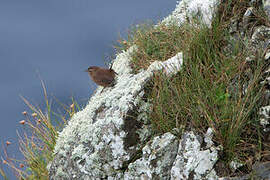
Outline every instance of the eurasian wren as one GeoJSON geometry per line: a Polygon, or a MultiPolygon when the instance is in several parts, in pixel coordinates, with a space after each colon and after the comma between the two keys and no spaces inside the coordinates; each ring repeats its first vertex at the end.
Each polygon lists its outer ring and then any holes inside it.
{"type": "Polygon", "coordinates": [[[114,70],[110,68],[110,69],[103,68],[95,66],[91,66],[84,72],[88,72],[89,75],[94,82],[98,85],[105,87],[110,87],[114,85],[115,78],[115,74],[117,74],[114,70]]]}

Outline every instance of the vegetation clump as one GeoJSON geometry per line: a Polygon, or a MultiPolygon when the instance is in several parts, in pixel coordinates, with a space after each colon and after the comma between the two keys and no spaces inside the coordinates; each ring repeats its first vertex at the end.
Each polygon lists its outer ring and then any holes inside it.
{"type": "MultiPolygon", "coordinates": [[[[229,170],[229,162],[236,160],[244,164],[243,172],[250,173],[252,164],[256,161],[260,161],[264,159],[265,152],[270,150],[268,146],[263,143],[264,134],[259,123],[258,111],[262,101],[262,96],[264,88],[260,82],[263,70],[264,62],[262,53],[258,53],[253,59],[252,64],[245,60],[252,55],[250,51],[245,37],[239,35],[237,39],[232,37],[229,32],[230,24],[232,18],[241,18],[247,9],[248,5],[247,1],[236,1],[232,0],[220,5],[217,14],[212,23],[211,27],[204,25],[200,20],[195,18],[185,23],[180,27],[173,25],[166,26],[161,23],[157,26],[149,24],[138,26],[130,31],[128,39],[122,41],[121,47],[125,49],[135,44],[138,48],[138,51],[134,52],[132,64],[134,73],[137,73],[141,68],[145,69],[154,61],[164,61],[182,51],[184,55],[184,62],[182,70],[174,76],[169,78],[157,73],[152,81],[151,91],[148,96],[153,106],[149,116],[151,120],[154,131],[158,134],[170,131],[174,128],[179,128],[185,130],[194,129],[201,133],[205,133],[208,127],[213,129],[215,134],[214,137],[215,143],[223,145],[223,152],[219,155],[222,162],[229,170]]],[[[260,23],[268,24],[264,18],[257,13],[256,16],[260,23]]],[[[256,21],[252,21],[253,25],[256,25],[256,21]]],[[[233,175],[231,173],[222,175],[233,175]]],[[[249,34],[248,29],[245,33],[249,34]]]]}

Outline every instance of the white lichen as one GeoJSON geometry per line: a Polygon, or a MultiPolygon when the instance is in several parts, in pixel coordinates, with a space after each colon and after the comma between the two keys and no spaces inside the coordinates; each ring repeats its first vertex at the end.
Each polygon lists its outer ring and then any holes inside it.
{"type": "Polygon", "coordinates": [[[202,22],[211,27],[211,23],[217,6],[219,2],[220,1],[214,0],[182,0],[176,5],[176,9],[172,12],[172,14],[167,17],[161,22],[165,24],[165,25],[176,24],[180,26],[185,22],[189,20],[191,20],[195,17],[200,18],[202,22]]]}
{"type": "MultiPolygon", "coordinates": [[[[193,178],[198,180],[207,177],[207,179],[214,179],[218,178],[213,168],[218,158],[217,150],[213,147],[206,149],[201,149],[201,144],[198,139],[193,132],[188,132],[183,135],[183,136],[180,142],[177,156],[173,166],[171,170],[171,178],[176,180],[187,179],[189,178],[191,174],[193,174],[193,178]]],[[[213,143],[208,142],[209,145],[213,143]]]]}
{"type": "Polygon", "coordinates": [[[233,160],[235,161],[231,161],[230,164],[230,168],[234,171],[238,168],[244,165],[244,164],[238,161],[239,160],[233,160]]]}
{"type": "Polygon", "coordinates": [[[259,110],[260,119],[260,123],[265,129],[266,127],[266,126],[270,124],[269,119],[270,121],[270,106],[263,106],[265,107],[261,107],[259,110]]]}
{"type": "Polygon", "coordinates": [[[177,137],[170,133],[165,133],[165,134],[161,136],[157,136],[142,149],[142,157],[138,159],[134,162],[130,164],[129,163],[128,169],[123,178],[127,180],[144,178],[153,179],[169,179],[170,175],[168,169],[170,169],[175,158],[177,151],[178,143],[177,137]]]}

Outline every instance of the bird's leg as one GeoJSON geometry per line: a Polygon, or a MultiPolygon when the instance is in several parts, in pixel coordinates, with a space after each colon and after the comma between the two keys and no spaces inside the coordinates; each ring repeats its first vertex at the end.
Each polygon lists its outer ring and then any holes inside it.
{"type": "Polygon", "coordinates": [[[106,87],[103,87],[100,93],[101,94],[105,88],[106,87]]]}
{"type": "Polygon", "coordinates": [[[113,70],[113,72],[117,75],[119,74],[115,72],[112,68],[113,63],[111,63],[109,69],[112,70],[113,70]]]}
{"type": "Polygon", "coordinates": [[[111,61],[109,69],[113,69],[112,68],[113,63],[111,61]]]}

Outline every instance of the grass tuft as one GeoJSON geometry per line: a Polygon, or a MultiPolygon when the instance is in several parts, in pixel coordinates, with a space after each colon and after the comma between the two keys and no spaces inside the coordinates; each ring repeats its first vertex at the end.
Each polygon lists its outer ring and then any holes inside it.
{"type": "MultiPolygon", "coordinates": [[[[80,108],[76,102],[72,98],[72,103],[69,107],[59,102],[61,108],[64,109],[64,112],[58,113],[52,111],[52,107],[47,95],[47,92],[44,83],[42,82],[43,89],[46,106],[46,110],[43,111],[37,106],[32,105],[30,102],[23,97],[22,98],[25,103],[29,108],[31,113],[29,113],[26,111],[22,112],[25,119],[19,122],[23,128],[19,133],[17,130],[19,145],[19,149],[25,159],[22,160],[10,158],[9,153],[9,147],[4,147],[5,157],[2,157],[3,161],[11,168],[18,179],[25,179],[34,180],[38,179],[43,180],[49,179],[49,176],[47,168],[49,162],[53,161],[53,152],[56,141],[58,135],[58,131],[61,130],[66,123],[80,108]]],[[[4,177],[4,172],[0,171],[0,174],[4,177]]]]}
{"type": "MultiPolygon", "coordinates": [[[[242,17],[248,6],[248,1],[236,1],[232,0],[222,4],[219,8],[219,14],[215,17],[211,27],[208,27],[197,20],[184,24],[180,27],[174,25],[166,26],[161,23],[157,26],[149,24],[137,26],[130,31],[127,40],[122,40],[119,46],[123,49],[128,48],[135,44],[139,50],[133,54],[132,66],[135,73],[142,69],[146,69],[154,60],[163,61],[172,57],[182,51],[184,55],[184,62],[182,70],[177,74],[172,77],[168,77],[161,74],[155,74],[149,95],[149,99],[153,105],[151,112],[149,115],[154,131],[158,134],[170,131],[174,128],[180,128],[183,130],[196,129],[197,132],[205,133],[209,126],[215,131],[214,141],[223,146],[223,150],[221,159],[229,170],[229,163],[233,160],[237,160],[246,165],[254,163],[255,161],[262,160],[264,155],[269,153],[269,147],[262,143],[263,135],[262,129],[259,124],[258,110],[262,102],[262,95],[265,88],[260,83],[264,66],[263,53],[259,53],[251,62],[246,61],[246,57],[253,57],[248,50],[248,45],[244,37],[236,39],[232,39],[228,29],[231,19],[242,17]]],[[[258,22],[266,25],[268,23],[263,17],[258,18],[258,13],[253,17],[258,19],[258,22]]],[[[251,170],[251,166],[247,167],[251,170]]]]}
{"type": "Polygon", "coordinates": [[[128,34],[127,40],[123,40],[123,39],[119,41],[120,43],[119,47],[116,47],[117,50],[125,50],[135,44],[139,47],[137,51],[132,55],[132,68],[136,73],[141,69],[145,69],[153,62],[157,60],[165,61],[169,58],[173,57],[175,54],[181,50],[181,41],[179,41],[183,33],[182,29],[178,28],[176,25],[168,26],[161,24],[155,27],[152,23],[146,23],[145,24],[139,25],[132,27],[128,34]]]}

